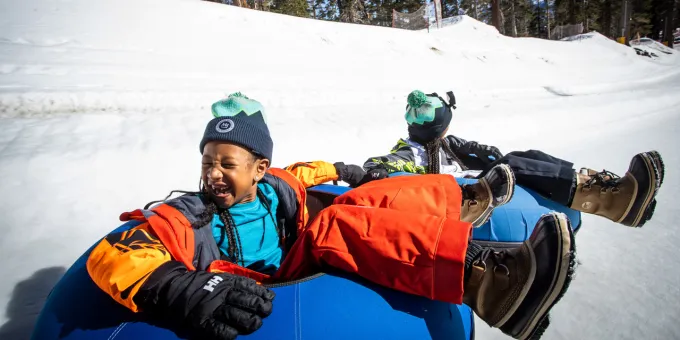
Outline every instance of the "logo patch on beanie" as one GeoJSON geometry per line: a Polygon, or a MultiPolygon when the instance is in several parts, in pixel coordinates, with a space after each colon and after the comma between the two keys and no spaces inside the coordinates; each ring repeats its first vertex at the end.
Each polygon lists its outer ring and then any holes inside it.
{"type": "Polygon", "coordinates": [[[215,128],[217,132],[222,133],[227,133],[233,130],[235,126],[235,124],[233,120],[229,119],[224,119],[217,122],[217,123],[215,128]]]}

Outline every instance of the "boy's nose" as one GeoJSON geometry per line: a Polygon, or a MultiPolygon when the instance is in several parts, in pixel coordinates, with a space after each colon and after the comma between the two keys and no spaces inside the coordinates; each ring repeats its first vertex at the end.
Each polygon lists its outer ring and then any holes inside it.
{"type": "Polygon", "coordinates": [[[222,173],[217,167],[213,166],[209,168],[208,173],[207,175],[209,179],[214,180],[218,180],[222,178],[222,173]]]}

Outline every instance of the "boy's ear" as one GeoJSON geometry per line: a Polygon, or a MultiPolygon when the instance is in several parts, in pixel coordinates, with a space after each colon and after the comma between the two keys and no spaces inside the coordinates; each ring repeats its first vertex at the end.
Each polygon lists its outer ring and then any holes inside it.
{"type": "Polygon", "coordinates": [[[270,163],[271,162],[267,159],[258,159],[256,165],[256,181],[258,181],[264,177],[264,175],[269,167],[270,163]]]}

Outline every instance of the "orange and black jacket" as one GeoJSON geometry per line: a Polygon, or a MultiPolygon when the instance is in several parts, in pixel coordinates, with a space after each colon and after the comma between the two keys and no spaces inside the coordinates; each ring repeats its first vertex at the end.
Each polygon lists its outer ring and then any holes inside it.
{"type": "MultiPolygon", "coordinates": [[[[165,202],[148,210],[139,210],[123,213],[119,219],[135,225],[131,229],[121,232],[109,234],[99,242],[92,251],[87,262],[88,273],[96,284],[118,302],[136,313],[139,309],[138,303],[144,299],[145,291],[162,285],[162,281],[171,277],[170,272],[178,270],[178,266],[183,270],[199,270],[213,272],[228,272],[258,279],[264,277],[258,273],[221,259],[221,255],[211,229],[201,224],[201,216],[206,209],[204,199],[198,195],[188,194],[165,202]]],[[[319,161],[308,163],[296,163],[284,169],[270,168],[262,180],[274,188],[279,199],[276,215],[279,225],[283,227],[284,254],[293,244],[297,236],[307,226],[308,218],[306,206],[306,188],[311,186],[338,179],[338,175],[334,166],[326,162],[319,161]]]]}

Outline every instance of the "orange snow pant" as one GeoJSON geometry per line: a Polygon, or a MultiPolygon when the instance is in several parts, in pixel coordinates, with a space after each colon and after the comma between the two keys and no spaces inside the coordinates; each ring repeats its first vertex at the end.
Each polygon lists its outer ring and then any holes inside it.
{"type": "Polygon", "coordinates": [[[314,273],[324,266],[329,266],[359,275],[377,284],[401,291],[437,300],[458,304],[462,304],[464,267],[467,245],[471,235],[471,224],[460,221],[461,201],[461,190],[455,179],[448,175],[422,175],[397,177],[371,182],[336,198],[333,205],[321,211],[300,235],[277,272],[272,278],[277,280],[298,278],[314,273]]]}

